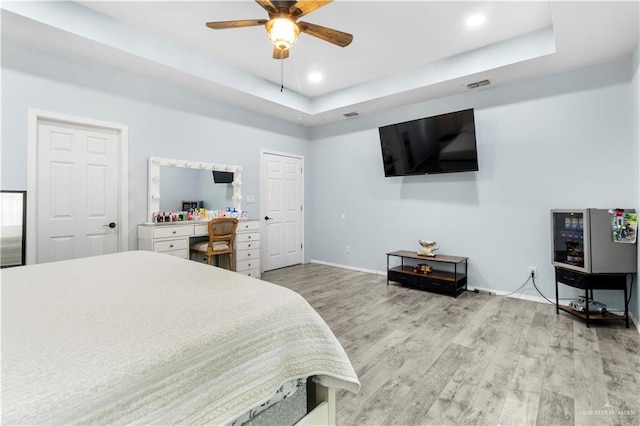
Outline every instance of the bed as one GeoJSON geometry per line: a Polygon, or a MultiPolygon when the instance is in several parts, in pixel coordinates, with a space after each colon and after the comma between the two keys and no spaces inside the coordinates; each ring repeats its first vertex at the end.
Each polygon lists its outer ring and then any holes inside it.
{"type": "Polygon", "coordinates": [[[347,355],[327,325],[300,295],[282,287],[222,269],[154,252],[133,251],[100,256],[5,269],[1,271],[2,311],[2,424],[239,424],[244,416],[271,399],[276,391],[288,383],[306,381],[314,400],[320,402],[316,408],[302,422],[335,422],[335,389],[358,392],[360,384],[347,355]]]}

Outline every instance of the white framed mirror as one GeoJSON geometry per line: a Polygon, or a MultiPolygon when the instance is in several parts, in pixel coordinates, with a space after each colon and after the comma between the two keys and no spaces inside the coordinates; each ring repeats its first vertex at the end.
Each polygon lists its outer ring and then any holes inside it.
{"type": "Polygon", "coordinates": [[[206,171],[210,173],[213,171],[221,171],[233,173],[233,182],[230,184],[232,189],[231,196],[232,207],[240,211],[242,198],[241,192],[242,182],[242,167],[235,165],[231,165],[185,160],[173,159],[157,157],[149,157],[148,162],[148,203],[147,222],[152,222],[153,218],[153,213],[161,211],[161,201],[162,197],[161,186],[162,182],[161,175],[161,168],[167,168],[188,169],[206,171]]]}

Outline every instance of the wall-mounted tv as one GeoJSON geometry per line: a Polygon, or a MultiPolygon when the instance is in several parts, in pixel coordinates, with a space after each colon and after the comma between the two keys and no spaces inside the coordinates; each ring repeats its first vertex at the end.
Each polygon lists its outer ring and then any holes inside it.
{"type": "Polygon", "coordinates": [[[379,129],[385,177],[473,171],[477,171],[478,167],[474,112],[473,108],[460,111],[384,126],[379,129]]]}
{"type": "Polygon", "coordinates": [[[214,183],[231,183],[233,182],[233,178],[234,176],[232,172],[218,171],[213,170],[215,171],[212,171],[214,183]]]}

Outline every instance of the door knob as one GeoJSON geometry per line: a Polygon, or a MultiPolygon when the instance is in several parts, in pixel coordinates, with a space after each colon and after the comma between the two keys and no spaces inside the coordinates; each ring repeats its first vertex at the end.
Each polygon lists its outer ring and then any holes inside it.
{"type": "Polygon", "coordinates": [[[264,219],[267,220],[271,220],[273,219],[267,216],[266,215],[264,219]]]}
{"type": "Polygon", "coordinates": [[[103,225],[103,227],[108,227],[112,229],[116,227],[116,223],[114,222],[112,222],[107,225],[103,225]]]}

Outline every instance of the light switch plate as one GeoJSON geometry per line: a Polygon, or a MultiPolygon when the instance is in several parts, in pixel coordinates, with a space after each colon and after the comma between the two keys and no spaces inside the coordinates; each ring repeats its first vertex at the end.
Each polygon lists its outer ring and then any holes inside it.
{"type": "Polygon", "coordinates": [[[247,204],[251,204],[255,203],[255,195],[247,195],[246,198],[246,202],[247,204]]]}

